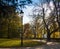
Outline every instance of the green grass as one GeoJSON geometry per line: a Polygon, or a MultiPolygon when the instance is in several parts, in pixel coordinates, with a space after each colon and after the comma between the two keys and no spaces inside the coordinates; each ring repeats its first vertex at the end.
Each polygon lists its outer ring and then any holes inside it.
{"type": "Polygon", "coordinates": [[[18,47],[20,44],[20,40],[16,39],[0,39],[0,47],[18,47]]]}
{"type": "MultiPolygon", "coordinates": [[[[20,47],[21,45],[21,40],[19,39],[0,39],[0,47],[20,47]]],[[[24,47],[29,46],[29,47],[32,46],[39,46],[45,43],[35,41],[29,40],[24,40],[23,42],[24,44],[23,45],[24,47]]]]}
{"type": "Polygon", "coordinates": [[[25,40],[24,43],[23,47],[24,46],[30,46],[28,47],[36,46],[40,46],[44,44],[46,44],[41,42],[29,40],[25,40]]]}

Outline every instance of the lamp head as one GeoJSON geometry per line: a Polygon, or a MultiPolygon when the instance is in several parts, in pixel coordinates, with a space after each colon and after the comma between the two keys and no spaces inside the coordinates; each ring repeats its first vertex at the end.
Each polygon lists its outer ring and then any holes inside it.
{"type": "Polygon", "coordinates": [[[21,14],[25,13],[21,10],[20,13],[21,14]]]}
{"type": "Polygon", "coordinates": [[[22,17],[24,13],[21,9],[20,14],[22,17]]]}

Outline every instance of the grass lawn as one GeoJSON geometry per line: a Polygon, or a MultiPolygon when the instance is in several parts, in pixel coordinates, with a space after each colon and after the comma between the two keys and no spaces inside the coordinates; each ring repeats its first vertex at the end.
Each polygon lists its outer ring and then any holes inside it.
{"type": "MultiPolygon", "coordinates": [[[[0,47],[20,47],[21,45],[21,40],[19,39],[0,39],[0,47]]],[[[44,44],[44,43],[36,41],[29,40],[25,40],[23,41],[24,45],[23,44],[24,47],[29,46],[39,46],[43,44],[44,44]]]]}

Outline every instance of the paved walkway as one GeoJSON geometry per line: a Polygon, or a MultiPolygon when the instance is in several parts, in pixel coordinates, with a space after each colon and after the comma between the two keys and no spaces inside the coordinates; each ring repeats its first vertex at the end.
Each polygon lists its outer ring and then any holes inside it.
{"type": "Polygon", "coordinates": [[[47,42],[47,44],[45,45],[33,47],[26,47],[14,48],[0,48],[1,49],[60,49],[60,43],[52,42],[47,42]]]}

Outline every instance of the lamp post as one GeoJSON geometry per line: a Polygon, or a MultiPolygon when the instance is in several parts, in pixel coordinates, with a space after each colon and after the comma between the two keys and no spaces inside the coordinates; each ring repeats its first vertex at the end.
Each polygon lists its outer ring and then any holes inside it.
{"type": "Polygon", "coordinates": [[[20,13],[21,19],[21,46],[23,46],[23,15],[24,13],[21,9],[20,13]]]}

